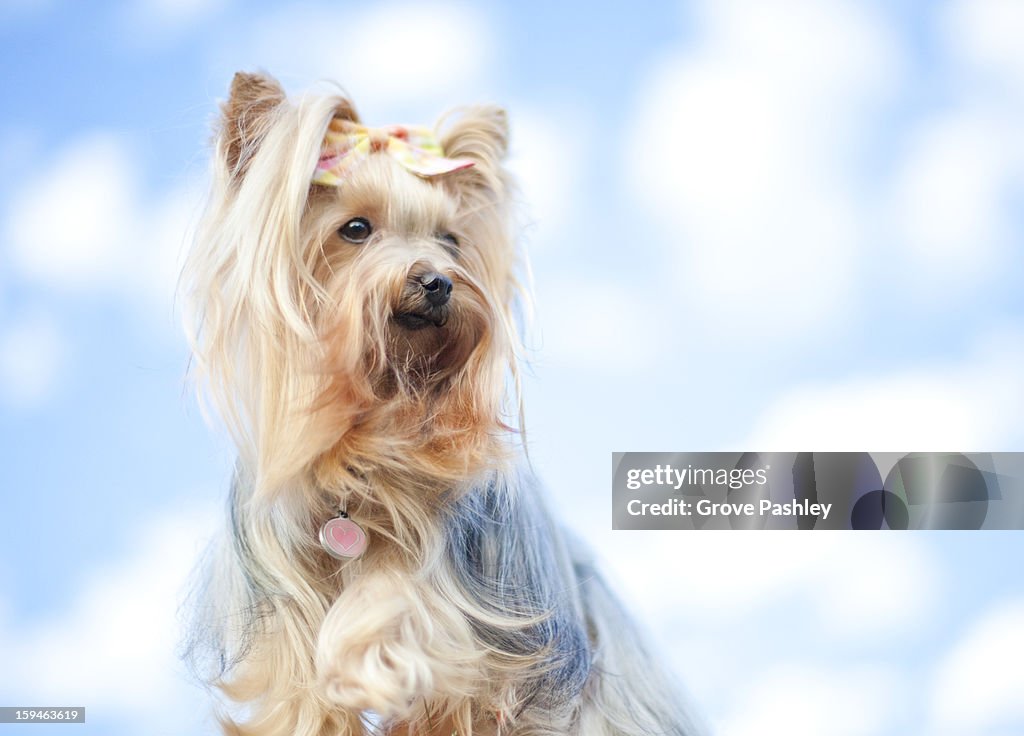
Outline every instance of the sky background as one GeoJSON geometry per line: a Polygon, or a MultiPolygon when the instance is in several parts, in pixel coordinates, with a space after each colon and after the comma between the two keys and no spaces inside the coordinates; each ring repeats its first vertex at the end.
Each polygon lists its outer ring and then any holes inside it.
{"type": "Polygon", "coordinates": [[[1010,0],[907,2],[704,0],[675,3],[244,3],[227,0],[142,0],[122,3],[3,0],[0,14],[0,494],[0,705],[87,706],[87,726],[30,726],[32,734],[213,734],[206,699],[176,661],[177,611],[186,576],[219,518],[231,462],[229,445],[207,429],[183,380],[188,357],[172,298],[178,266],[205,192],[210,125],[234,71],[264,68],[296,93],[325,78],[342,83],[369,124],[432,121],[451,105],[485,100],[507,106],[513,123],[511,166],[522,184],[523,242],[533,264],[536,308],[525,404],[531,454],[560,516],[599,550],[614,581],[689,689],[696,708],[719,735],[999,735],[1024,733],[1024,535],[1020,533],[751,533],[610,532],[611,451],[793,450],[1024,450],[1024,43],[1024,4],[1010,0]]]}

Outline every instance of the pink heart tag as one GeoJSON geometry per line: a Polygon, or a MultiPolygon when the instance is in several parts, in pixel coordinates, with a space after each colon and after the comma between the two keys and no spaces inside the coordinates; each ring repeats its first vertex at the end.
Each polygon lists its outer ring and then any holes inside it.
{"type": "Polygon", "coordinates": [[[364,551],[367,545],[367,538],[363,529],[351,519],[343,517],[336,517],[328,521],[321,527],[320,534],[321,544],[326,551],[334,557],[340,559],[349,559],[359,557],[364,551]]]}

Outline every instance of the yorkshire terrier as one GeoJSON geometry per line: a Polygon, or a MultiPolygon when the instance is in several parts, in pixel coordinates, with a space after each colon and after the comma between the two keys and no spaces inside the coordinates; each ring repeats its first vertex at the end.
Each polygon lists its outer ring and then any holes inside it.
{"type": "Polygon", "coordinates": [[[510,181],[502,166],[509,138],[505,111],[493,106],[469,106],[443,118],[435,130],[415,126],[363,127],[351,102],[338,94],[288,99],[275,79],[239,72],[233,80],[217,134],[212,194],[184,274],[195,370],[239,451],[225,531],[211,549],[197,597],[188,657],[237,707],[218,716],[226,735],[353,736],[358,734],[651,736],[693,733],[678,694],[583,551],[547,514],[540,489],[523,459],[517,370],[519,269],[510,216],[510,181]]]}

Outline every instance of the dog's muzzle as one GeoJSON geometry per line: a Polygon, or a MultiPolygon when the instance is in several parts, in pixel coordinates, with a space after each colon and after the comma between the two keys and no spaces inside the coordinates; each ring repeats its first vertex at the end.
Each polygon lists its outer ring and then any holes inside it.
{"type": "Polygon", "coordinates": [[[438,273],[429,273],[419,278],[419,282],[425,294],[427,302],[433,307],[441,307],[448,303],[450,298],[453,286],[452,281],[447,277],[438,273]]]}
{"type": "Polygon", "coordinates": [[[452,280],[443,274],[432,271],[410,278],[408,293],[410,306],[404,308],[395,314],[395,321],[404,328],[411,330],[420,330],[431,326],[436,327],[443,327],[448,319],[450,309],[449,304],[453,288],[452,280]]]}

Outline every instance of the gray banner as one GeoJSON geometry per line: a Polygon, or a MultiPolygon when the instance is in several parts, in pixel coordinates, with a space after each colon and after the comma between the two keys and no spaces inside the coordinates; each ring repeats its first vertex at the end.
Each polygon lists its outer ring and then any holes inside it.
{"type": "Polygon", "coordinates": [[[85,723],[85,707],[0,707],[0,724],[58,723],[85,723]]]}
{"type": "Polygon", "coordinates": [[[742,453],[613,453],[613,529],[961,529],[1024,529],[1024,453],[742,453]]]}

